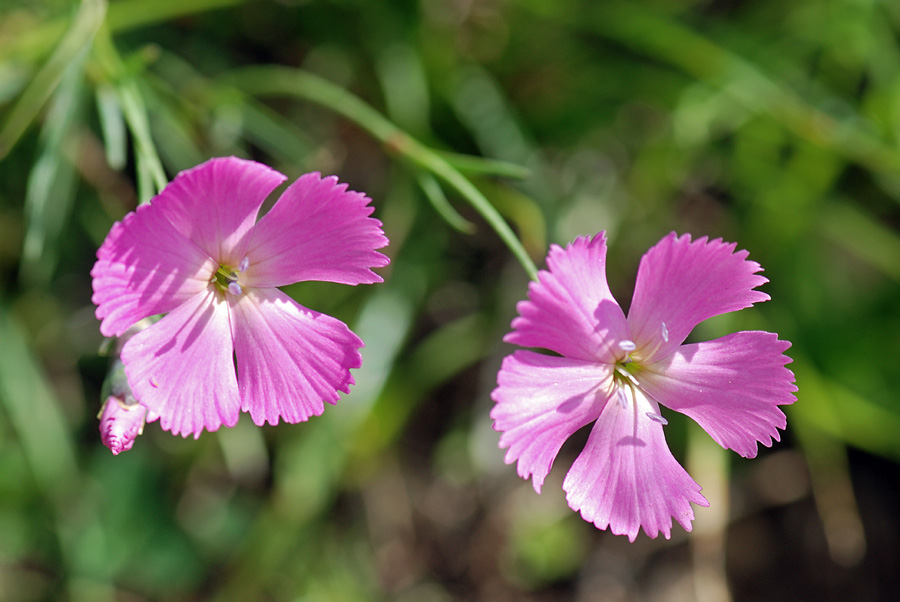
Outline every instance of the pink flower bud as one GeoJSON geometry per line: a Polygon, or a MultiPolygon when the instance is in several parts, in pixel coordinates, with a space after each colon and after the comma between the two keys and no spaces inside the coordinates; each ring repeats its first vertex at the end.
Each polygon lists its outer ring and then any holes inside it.
{"type": "Polygon", "coordinates": [[[145,407],[139,404],[125,405],[118,397],[108,396],[100,415],[100,430],[102,442],[116,455],[131,448],[137,436],[142,433],[147,411],[145,407]]]}

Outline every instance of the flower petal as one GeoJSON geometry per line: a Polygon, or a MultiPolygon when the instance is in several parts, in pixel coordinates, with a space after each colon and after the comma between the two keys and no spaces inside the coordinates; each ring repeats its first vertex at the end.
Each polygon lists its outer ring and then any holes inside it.
{"type": "Polygon", "coordinates": [[[735,333],[709,342],[683,346],[660,362],[645,367],[637,376],[643,389],[661,404],[692,417],[721,445],[749,458],[756,457],[759,442],[767,446],[780,439],[778,430],[786,427],[786,417],[777,406],[794,403],[794,374],[784,366],[792,360],[782,353],[790,347],[790,343],[778,339],[776,334],[757,331],[735,333]]]}
{"type": "Polygon", "coordinates": [[[245,255],[247,234],[256,222],[259,209],[268,195],[286,179],[284,175],[260,163],[233,157],[215,158],[182,172],[152,201],[152,205],[157,206],[178,231],[194,242],[210,256],[222,264],[236,268],[245,255]]]}
{"type": "Polygon", "coordinates": [[[251,266],[246,276],[248,284],[257,287],[275,287],[310,280],[355,284],[381,282],[382,278],[370,269],[388,265],[388,258],[375,250],[386,246],[388,242],[381,229],[381,222],[369,216],[373,211],[368,197],[361,193],[346,191],[347,184],[339,184],[336,177],[323,178],[317,173],[310,173],[301,177],[287,189],[273,207],[254,228],[247,253],[251,266]]]}
{"type": "Polygon", "coordinates": [[[672,352],[683,342],[698,323],[713,316],[749,307],[754,303],[769,300],[769,295],[753,289],[769,281],[756,273],[762,270],[758,263],[747,260],[748,252],[744,250],[735,252],[736,243],[725,243],[720,239],[709,241],[704,237],[692,242],[689,234],[678,237],[673,231],[647,252],[641,260],[628,320],[638,349],[634,355],[645,362],[653,362],[672,352]]]}
{"type": "Polygon", "coordinates": [[[579,429],[597,418],[609,395],[612,371],[609,365],[544,355],[529,351],[517,351],[505,358],[498,374],[498,386],[490,395],[496,403],[491,412],[495,430],[502,432],[500,448],[509,447],[505,460],[507,464],[518,460],[517,469],[519,476],[527,479],[531,475],[535,489],[538,493],[563,443],[579,429]]]}
{"type": "Polygon", "coordinates": [[[528,300],[517,304],[519,316],[512,321],[513,331],[503,339],[507,342],[528,347],[546,348],[569,358],[611,363],[625,354],[617,345],[620,341],[632,339],[624,314],[610,292],[606,277],[606,234],[602,232],[592,238],[580,237],[564,249],[552,244],[547,260],[548,270],[539,272],[539,281],[529,283],[528,300]]]}
{"type": "Polygon", "coordinates": [[[338,390],[347,393],[354,381],[349,369],[361,367],[362,359],[358,350],[364,343],[341,321],[305,308],[277,289],[251,289],[232,302],[232,326],[243,410],[249,411],[255,424],[260,425],[267,421],[274,426],[280,418],[289,423],[304,421],[323,412],[324,402],[335,403],[339,398],[338,390]]]}
{"type": "Polygon", "coordinates": [[[216,431],[222,424],[233,426],[238,420],[240,409],[227,306],[217,293],[213,284],[191,298],[150,327],[136,334],[123,346],[121,357],[135,398],[149,410],[148,421],[158,415],[163,429],[184,436],[192,433],[196,439],[203,430],[216,431]]]}
{"type": "Polygon", "coordinates": [[[93,291],[92,301],[97,305],[96,316],[102,320],[100,330],[106,336],[119,336],[135,323],[146,317],[168,312],[206,288],[217,266],[198,246],[175,229],[165,218],[156,205],[144,205],[113,226],[97,253],[98,259],[91,272],[93,291]]]}
{"type": "Polygon", "coordinates": [[[583,518],[601,529],[609,528],[613,534],[626,535],[633,542],[641,528],[651,539],[661,532],[669,539],[673,516],[688,532],[694,517],[691,503],[706,507],[709,502],[699,493],[700,488],[673,457],[666,443],[662,426],[647,416],[647,412],[659,415],[658,405],[631,388],[624,388],[631,401],[623,408],[619,403],[608,403],[593,428],[585,448],[573,464],[563,483],[570,507],[580,512],[583,518]]]}

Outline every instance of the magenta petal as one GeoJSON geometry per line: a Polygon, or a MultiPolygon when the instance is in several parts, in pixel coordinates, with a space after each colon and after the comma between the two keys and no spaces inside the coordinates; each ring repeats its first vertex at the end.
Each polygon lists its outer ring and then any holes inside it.
{"type": "Polygon", "coordinates": [[[580,512],[583,518],[601,529],[609,528],[613,534],[626,535],[633,542],[641,528],[652,539],[660,532],[669,539],[673,517],[689,532],[694,515],[691,503],[705,507],[709,504],[700,493],[700,488],[673,457],[666,443],[662,426],[648,417],[647,413],[659,414],[658,405],[639,394],[632,397],[629,390],[629,400],[625,409],[619,403],[608,403],[593,428],[585,448],[576,460],[566,477],[563,485],[570,507],[580,512]]]}
{"type": "Polygon", "coordinates": [[[361,367],[362,360],[358,349],[363,346],[362,341],[341,321],[305,308],[277,289],[253,289],[242,295],[232,307],[232,325],[243,410],[248,411],[257,426],[267,422],[274,425],[281,419],[293,424],[323,413],[324,402],[335,403],[339,398],[338,390],[347,393],[353,380],[349,369],[361,367]]]}
{"type": "Polygon", "coordinates": [[[753,331],[736,333],[708,342],[683,346],[674,353],[655,364],[649,365],[638,377],[644,390],[661,404],[692,417],[721,445],[749,458],[756,456],[759,442],[769,446],[780,438],[778,430],[786,427],[786,417],[777,406],[794,403],[794,374],[784,366],[792,360],[782,353],[791,346],[789,342],[778,340],[777,335],[767,332],[753,331]]]}
{"type": "Polygon", "coordinates": [[[506,463],[517,461],[518,474],[524,478],[532,477],[534,488],[538,493],[563,443],[579,429],[597,418],[609,395],[611,382],[611,367],[607,365],[544,355],[528,351],[517,351],[504,359],[498,375],[498,386],[491,395],[496,404],[491,413],[495,430],[502,432],[500,448],[508,447],[506,463]]]}
{"type": "Polygon", "coordinates": [[[227,306],[211,284],[207,290],[194,296],[153,325],[133,336],[123,347],[121,356],[133,394],[151,413],[159,416],[162,429],[185,436],[192,433],[196,439],[203,430],[216,431],[222,424],[233,426],[238,420],[240,409],[227,306]]]}
{"type": "Polygon", "coordinates": [[[709,241],[704,237],[692,242],[688,233],[678,238],[674,232],[664,238],[647,252],[641,260],[628,320],[638,349],[635,355],[645,362],[651,362],[666,356],[679,346],[698,323],[713,316],[749,307],[754,303],[769,300],[769,295],[753,289],[768,281],[756,273],[762,270],[758,263],[747,260],[747,250],[735,251],[735,243],[725,243],[718,239],[709,241]]]}
{"type": "Polygon", "coordinates": [[[253,229],[250,246],[247,251],[251,266],[247,276],[248,282],[257,287],[275,287],[308,280],[326,281],[350,284],[374,283],[383,281],[371,268],[387,266],[388,258],[375,250],[386,246],[388,242],[381,229],[381,222],[369,216],[373,211],[368,197],[361,193],[348,191],[335,177],[322,178],[315,172],[301,177],[287,189],[273,207],[253,229]]]}
{"type": "Polygon", "coordinates": [[[619,341],[632,339],[624,314],[610,292],[606,277],[606,235],[602,232],[592,238],[580,237],[564,249],[552,244],[547,260],[548,270],[539,272],[539,281],[530,283],[528,294],[529,300],[517,304],[519,316],[512,321],[513,331],[503,339],[507,342],[527,347],[544,348],[570,358],[611,363],[624,355],[617,345],[619,341]]]}
{"type": "Polygon", "coordinates": [[[100,414],[100,426],[101,440],[115,455],[131,449],[136,438],[142,432],[147,412],[146,408],[139,404],[124,405],[116,396],[109,396],[106,401],[100,414]]]}
{"type": "Polygon", "coordinates": [[[92,301],[97,305],[96,316],[102,320],[100,330],[106,336],[118,336],[141,319],[170,311],[192,296],[205,289],[217,266],[198,246],[174,229],[154,205],[140,207],[113,226],[97,253],[98,259],[91,272],[93,291],[92,301]]]}
{"type": "Polygon", "coordinates": [[[236,267],[244,257],[247,240],[246,235],[256,222],[259,209],[268,195],[286,179],[284,175],[260,163],[234,157],[215,158],[182,172],[152,201],[152,205],[159,208],[179,232],[194,242],[209,255],[220,263],[236,267]]]}

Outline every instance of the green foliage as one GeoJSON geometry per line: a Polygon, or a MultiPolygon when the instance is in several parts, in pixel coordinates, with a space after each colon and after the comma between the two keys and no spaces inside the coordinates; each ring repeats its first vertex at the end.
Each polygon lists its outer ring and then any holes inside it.
{"type": "MultiPolygon", "coordinates": [[[[442,1],[44,0],[2,3],[0,12],[0,598],[6,600],[400,600],[507,599],[529,590],[569,595],[604,538],[567,510],[557,483],[575,452],[565,448],[534,512],[523,512],[520,498],[535,495],[503,462],[488,415],[498,360],[510,350],[499,342],[548,245],[606,229],[611,239],[609,278],[617,298],[626,301],[641,252],[671,230],[734,240],[764,266],[772,302],[703,327],[704,339],[740,328],[770,329],[791,342],[799,393],[782,446],[805,453],[832,558],[843,559],[833,512],[854,512],[847,448],[900,463],[900,362],[900,53],[896,44],[900,13],[891,3],[835,2],[561,1],[442,1]],[[287,289],[304,304],[348,321],[368,344],[353,393],[311,423],[258,429],[247,423],[196,441],[175,439],[151,423],[130,452],[113,458],[99,442],[96,417],[106,365],[90,299],[90,270],[97,246],[113,222],[158,192],[173,175],[214,155],[252,156],[294,177],[306,171],[333,173],[371,196],[391,242],[384,285],[359,289],[306,283],[287,289]]],[[[677,419],[670,439],[684,447],[677,419]]]]}

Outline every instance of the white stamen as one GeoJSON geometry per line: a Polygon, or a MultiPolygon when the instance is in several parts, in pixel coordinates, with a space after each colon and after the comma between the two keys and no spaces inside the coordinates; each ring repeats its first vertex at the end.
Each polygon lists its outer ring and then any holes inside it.
{"type": "Polygon", "coordinates": [[[666,325],[665,322],[662,322],[661,327],[661,334],[664,341],[664,342],[668,342],[669,338],[669,333],[666,325]]]}
{"type": "Polygon", "coordinates": [[[658,423],[662,425],[667,425],[668,421],[662,416],[658,414],[651,412],[646,412],[646,416],[653,421],[658,423]]]}
{"type": "Polygon", "coordinates": [[[623,340],[618,342],[619,348],[627,352],[635,351],[636,345],[634,341],[628,340],[623,340]]]}
{"type": "Polygon", "coordinates": [[[247,270],[250,264],[249,257],[244,257],[240,263],[238,268],[238,272],[243,272],[247,270]]]}
{"type": "Polygon", "coordinates": [[[240,296],[242,293],[242,288],[238,282],[235,281],[228,284],[228,289],[230,293],[236,296],[240,296]]]}
{"type": "Polygon", "coordinates": [[[627,409],[627,399],[625,393],[621,387],[617,387],[616,391],[619,405],[623,409],[627,409]]]}

